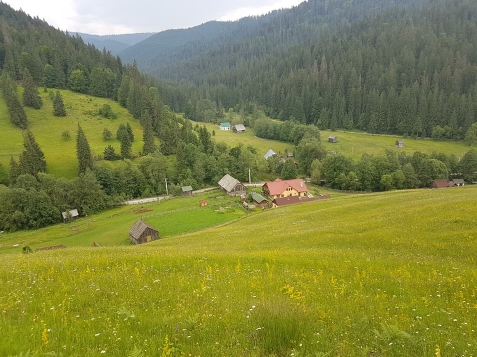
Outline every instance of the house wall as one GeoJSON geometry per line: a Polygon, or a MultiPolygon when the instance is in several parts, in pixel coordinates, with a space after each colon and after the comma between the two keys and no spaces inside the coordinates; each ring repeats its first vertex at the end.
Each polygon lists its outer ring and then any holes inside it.
{"type": "Polygon", "coordinates": [[[270,196],[273,200],[274,199],[282,197],[296,196],[301,197],[306,197],[306,192],[301,192],[303,193],[298,192],[298,191],[291,187],[289,187],[289,188],[281,193],[282,194],[270,196]]]}

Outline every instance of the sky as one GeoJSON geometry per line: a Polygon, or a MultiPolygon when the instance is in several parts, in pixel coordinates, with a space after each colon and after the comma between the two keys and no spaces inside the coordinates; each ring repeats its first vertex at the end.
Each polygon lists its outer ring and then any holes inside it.
{"type": "Polygon", "coordinates": [[[160,32],[168,29],[189,28],[212,20],[227,21],[233,21],[243,17],[261,15],[276,9],[289,8],[299,4],[305,0],[133,0],[0,0],[17,10],[21,8],[27,14],[44,20],[54,27],[64,31],[77,32],[100,35],[151,32],[160,32]]]}

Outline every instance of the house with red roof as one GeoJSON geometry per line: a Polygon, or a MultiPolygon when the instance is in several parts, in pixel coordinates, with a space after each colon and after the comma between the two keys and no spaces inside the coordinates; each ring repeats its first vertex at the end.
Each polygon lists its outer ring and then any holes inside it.
{"type": "Polygon", "coordinates": [[[277,198],[290,197],[296,196],[297,197],[308,197],[308,189],[303,179],[283,180],[278,179],[271,182],[266,182],[262,187],[263,193],[269,196],[273,200],[277,198]]]}

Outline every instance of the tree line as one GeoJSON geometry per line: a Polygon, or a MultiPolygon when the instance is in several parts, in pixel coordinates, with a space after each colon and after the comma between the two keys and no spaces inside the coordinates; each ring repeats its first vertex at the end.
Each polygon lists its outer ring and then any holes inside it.
{"type": "MultiPolygon", "coordinates": [[[[263,35],[228,42],[203,54],[155,68],[154,74],[169,81],[161,86],[164,101],[175,110],[184,112],[191,118],[203,121],[215,121],[222,108],[243,109],[255,102],[270,117],[314,125],[321,129],[357,129],[369,132],[458,140],[463,139],[468,128],[477,121],[477,52],[477,3],[469,1],[440,1],[424,2],[414,7],[382,6],[380,12],[356,11],[352,21],[344,21],[327,26],[313,19],[324,2],[309,1],[304,7],[295,10],[295,18],[276,25],[275,30],[263,35]]],[[[380,7],[369,4],[373,10],[380,7]]]]}

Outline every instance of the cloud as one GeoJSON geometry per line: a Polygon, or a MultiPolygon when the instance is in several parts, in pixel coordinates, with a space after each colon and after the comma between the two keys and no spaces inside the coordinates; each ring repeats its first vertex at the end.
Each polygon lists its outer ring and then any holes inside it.
{"type": "Polygon", "coordinates": [[[73,0],[48,0],[48,5],[46,5],[44,1],[32,0],[11,0],[8,5],[17,10],[21,9],[26,13],[34,17],[37,17],[44,20],[50,24],[50,25],[64,30],[77,20],[77,15],[75,1],[73,0]]]}
{"type": "Polygon", "coordinates": [[[222,21],[235,21],[244,17],[253,16],[257,16],[266,14],[274,10],[289,8],[296,6],[305,1],[303,0],[281,0],[277,2],[270,5],[256,6],[244,7],[235,9],[222,16],[217,20],[222,21]]]}

